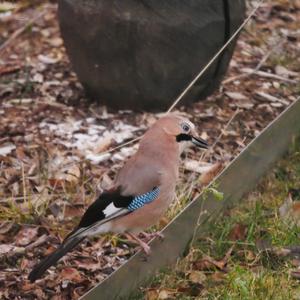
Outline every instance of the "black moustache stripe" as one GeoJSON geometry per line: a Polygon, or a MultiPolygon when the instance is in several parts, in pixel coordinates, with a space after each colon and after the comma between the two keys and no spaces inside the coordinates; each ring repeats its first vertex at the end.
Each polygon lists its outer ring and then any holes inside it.
{"type": "Polygon", "coordinates": [[[177,142],[186,141],[191,141],[192,139],[192,137],[191,136],[187,134],[182,133],[176,136],[176,140],[177,142]]]}

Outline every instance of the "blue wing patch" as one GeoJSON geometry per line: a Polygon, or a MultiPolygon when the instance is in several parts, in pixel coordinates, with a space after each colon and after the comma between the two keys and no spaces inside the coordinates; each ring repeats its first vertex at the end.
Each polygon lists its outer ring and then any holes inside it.
{"type": "Polygon", "coordinates": [[[147,204],[151,202],[157,198],[159,194],[159,188],[157,187],[156,186],[153,190],[144,194],[134,197],[132,201],[128,206],[127,209],[132,212],[133,211],[140,208],[146,204],[147,204]]]}

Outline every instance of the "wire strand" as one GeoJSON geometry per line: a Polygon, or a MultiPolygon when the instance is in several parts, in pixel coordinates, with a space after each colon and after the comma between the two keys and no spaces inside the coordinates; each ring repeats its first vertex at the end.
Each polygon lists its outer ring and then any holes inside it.
{"type": "MultiPolygon", "coordinates": [[[[176,99],[166,112],[166,113],[170,113],[175,107],[182,99],[187,93],[195,83],[206,71],[211,65],[234,39],[241,31],[253,16],[260,7],[264,1],[265,0],[260,0],[258,3],[245,20],[228,40],[212,58],[205,66],[190,83],[176,99]]],[[[110,153],[123,147],[133,143],[140,140],[142,138],[140,137],[134,139],[123,144],[121,144],[115,147],[104,152],[98,153],[101,154],[105,154],[110,153]]]]}
{"type": "MultiPolygon", "coordinates": [[[[228,40],[212,58],[198,74],[175,100],[173,103],[165,113],[170,113],[175,107],[182,99],[187,93],[190,89],[195,83],[205,72],[210,66],[219,56],[233,40],[240,32],[254,15],[259,8],[265,0],[260,0],[256,6],[244,21],[234,33],[228,40]]],[[[110,149],[99,153],[97,154],[107,154],[115,151],[140,140],[143,136],[140,136],[110,149]]]]}
{"type": "Polygon", "coordinates": [[[183,91],[175,100],[168,110],[167,113],[171,112],[176,105],[178,104],[191,88],[195,83],[206,71],[215,61],[219,56],[227,47],[240,32],[245,26],[256,12],[263,2],[265,0],[260,0],[257,5],[251,12],[248,16],[235,32],[228,40],[212,58],[205,66],[190,83],[183,91]]]}

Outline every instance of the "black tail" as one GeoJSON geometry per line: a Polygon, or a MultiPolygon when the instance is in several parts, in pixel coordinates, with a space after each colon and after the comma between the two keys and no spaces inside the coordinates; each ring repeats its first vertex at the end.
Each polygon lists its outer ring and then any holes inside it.
{"type": "Polygon", "coordinates": [[[68,252],[70,251],[85,238],[83,237],[79,238],[74,237],[69,240],[64,241],[62,245],[58,246],[60,247],[52,253],[34,267],[32,271],[30,273],[28,277],[31,283],[40,278],[47,269],[52,266],[62,257],[68,252]]]}

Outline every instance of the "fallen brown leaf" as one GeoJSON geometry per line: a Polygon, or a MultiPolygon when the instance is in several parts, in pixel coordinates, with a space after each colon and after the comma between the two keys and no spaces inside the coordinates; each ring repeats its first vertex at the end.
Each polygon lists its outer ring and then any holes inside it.
{"type": "Polygon", "coordinates": [[[13,228],[14,224],[13,222],[4,222],[0,224],[0,234],[6,234],[13,228]]]}
{"type": "Polygon", "coordinates": [[[216,260],[211,257],[207,255],[204,255],[202,259],[198,261],[194,262],[193,266],[195,269],[202,270],[211,270],[215,268],[213,267],[216,267],[221,270],[224,270],[227,264],[233,250],[234,246],[233,246],[229,248],[229,249],[223,258],[224,259],[218,260],[216,260]]]}
{"type": "Polygon", "coordinates": [[[64,186],[65,180],[62,180],[54,178],[50,178],[49,177],[48,182],[50,186],[50,187],[55,188],[62,188],[64,186]]]}
{"type": "Polygon", "coordinates": [[[15,145],[11,143],[8,143],[0,147],[0,154],[1,156],[5,156],[11,153],[11,151],[15,150],[16,148],[16,146],[15,145]]]}
{"type": "Polygon", "coordinates": [[[174,295],[175,292],[176,294],[176,290],[170,289],[164,289],[166,288],[160,290],[158,295],[158,299],[163,300],[169,299],[173,297],[172,296],[174,295]]]}
{"type": "Polygon", "coordinates": [[[0,247],[0,253],[1,255],[5,255],[11,253],[16,252],[17,249],[25,249],[21,247],[16,247],[10,244],[1,244],[0,247]]]}
{"type": "Polygon", "coordinates": [[[159,225],[161,228],[166,226],[169,222],[168,218],[166,217],[162,217],[159,221],[159,225]]]}
{"type": "Polygon", "coordinates": [[[206,172],[201,175],[199,180],[202,185],[208,185],[223,168],[223,164],[222,162],[218,162],[213,165],[212,165],[211,169],[210,169],[206,172]]]}
{"type": "Polygon", "coordinates": [[[300,281],[300,271],[298,268],[297,270],[291,271],[291,276],[296,279],[299,279],[300,281]]]}
{"type": "MultiPolygon", "coordinates": [[[[17,43],[12,43],[5,51],[0,71],[3,81],[0,85],[0,116],[0,153],[1,168],[0,185],[1,203],[5,209],[7,200],[13,198],[21,208],[24,202],[20,160],[23,160],[27,195],[33,200],[36,194],[42,203],[37,206],[41,216],[37,221],[47,227],[49,236],[64,235],[61,227],[68,228],[74,225],[69,219],[66,224],[63,216],[64,208],[69,202],[64,199],[65,191],[49,189],[47,179],[53,177],[48,168],[52,159],[56,154],[61,159],[53,170],[55,180],[55,173],[60,173],[58,169],[72,162],[79,165],[82,172],[82,191],[76,186],[76,196],[80,201],[79,205],[87,205],[86,196],[90,199],[104,172],[112,179],[131,151],[117,151],[112,154],[98,154],[108,147],[117,145],[142,133],[123,125],[133,125],[142,130],[159,117],[157,114],[107,111],[106,107],[87,102],[79,82],[71,68],[65,52],[61,47],[62,43],[59,33],[56,15],[57,6],[56,1],[47,1],[46,7],[38,3],[39,10],[46,9],[47,14],[33,25],[34,30],[18,36],[17,43]],[[49,208],[43,213],[46,203],[57,203],[59,215],[54,217],[49,208]],[[26,68],[18,67],[23,61],[30,62],[26,68]],[[91,153],[90,162],[85,161],[91,153]],[[110,146],[109,135],[113,139],[110,146]],[[38,57],[38,53],[46,55],[38,57]],[[30,84],[26,90],[28,79],[30,84]]],[[[201,138],[206,139],[212,144],[217,141],[213,151],[209,151],[205,157],[206,162],[230,161],[272,120],[289,104],[296,100],[297,92],[293,91],[292,84],[297,83],[299,72],[296,64],[279,63],[286,68],[276,67],[271,59],[267,59],[266,52],[279,42],[280,46],[271,54],[280,57],[293,56],[299,42],[295,29],[298,29],[299,0],[270,0],[260,8],[253,22],[253,28],[258,34],[241,35],[228,74],[234,80],[205,101],[201,101],[183,108],[188,118],[194,121],[201,130],[201,138]],[[227,124],[237,107],[242,107],[239,116],[227,124]],[[260,40],[260,33],[267,30],[275,34],[264,36],[264,44],[260,40]],[[285,17],[280,23],[272,22],[279,18],[285,17]],[[277,37],[283,34],[283,43],[277,37]],[[251,67],[250,73],[242,70],[251,67]],[[256,90],[264,93],[255,95],[256,90]],[[286,14],[282,15],[282,9],[286,14]]],[[[25,292],[21,287],[25,274],[19,270],[19,265],[26,270],[27,261],[20,258],[18,268],[14,265],[14,255],[6,262],[10,271],[0,272],[0,281],[5,283],[0,287],[0,295],[9,299],[50,299],[55,300],[74,299],[95,285],[95,281],[101,281],[127,259],[124,252],[117,249],[122,243],[118,243],[116,248],[93,241],[82,248],[80,261],[84,261],[86,269],[77,269],[88,279],[89,283],[71,284],[66,280],[66,288],[61,288],[59,276],[48,276],[46,280],[42,280],[33,288],[25,292]],[[108,254],[99,257],[99,265],[107,266],[104,273],[101,267],[94,271],[91,257],[96,257],[102,251],[108,254]]],[[[15,235],[22,226],[18,225],[9,230],[4,227],[0,241],[0,245],[6,245],[7,256],[21,249],[32,266],[38,259],[35,255],[53,252],[58,241],[40,243],[44,238],[35,238],[27,246],[10,248],[15,235]]],[[[16,13],[12,11],[10,17],[2,13],[1,20],[5,23],[2,36],[6,39],[21,25],[33,16],[36,4],[31,4],[24,7],[16,13]]],[[[187,286],[182,286],[183,298],[199,298],[204,288],[187,280],[183,280],[187,286]]],[[[206,268],[216,271],[216,266],[207,261],[201,261],[199,271],[206,268]]],[[[64,176],[56,186],[65,187],[68,194],[70,182],[64,176]]],[[[191,149],[188,154],[189,159],[198,161],[199,153],[191,149]]],[[[71,193],[78,182],[71,180],[71,193]]],[[[67,214],[71,218],[75,212],[71,210],[67,214]]],[[[158,299],[159,289],[152,299],[158,299]]],[[[169,221],[163,220],[160,225],[165,225],[169,221]]],[[[242,259],[249,255],[244,251],[242,259]]],[[[215,175],[207,179],[208,184],[215,175]]],[[[183,176],[183,181],[190,176],[183,176]]],[[[12,222],[19,222],[12,217],[12,222]]],[[[38,233],[45,233],[40,228],[38,233]]]]}
{"type": "Polygon", "coordinates": [[[192,270],[189,275],[189,279],[191,282],[199,284],[203,284],[206,280],[207,278],[204,272],[192,270]]]}
{"type": "Polygon", "coordinates": [[[193,265],[193,269],[199,270],[201,271],[205,271],[214,270],[216,266],[211,261],[207,260],[204,258],[194,262],[193,265]]]}
{"type": "Polygon", "coordinates": [[[53,246],[51,244],[48,248],[47,246],[47,250],[46,248],[44,254],[46,256],[50,254],[56,250],[57,249],[53,246]]]}
{"type": "Polygon", "coordinates": [[[108,149],[111,145],[113,141],[111,136],[109,136],[105,138],[102,139],[104,140],[100,140],[102,141],[98,143],[94,151],[95,153],[99,153],[103,152],[108,149]]]}
{"type": "Polygon", "coordinates": [[[145,294],[145,300],[156,300],[158,299],[159,291],[156,289],[148,289],[145,294]]]}
{"type": "Polygon", "coordinates": [[[13,73],[19,71],[21,67],[21,65],[10,65],[8,66],[1,66],[0,69],[0,76],[6,74],[13,73]]]}
{"type": "Polygon", "coordinates": [[[255,260],[256,256],[253,251],[247,250],[245,254],[245,257],[247,261],[251,261],[255,260]]]}
{"type": "Polygon", "coordinates": [[[17,245],[23,246],[27,245],[33,241],[36,237],[38,233],[38,228],[36,227],[23,227],[18,233],[15,238],[16,244],[17,245]]]}
{"type": "Polygon", "coordinates": [[[64,217],[67,218],[71,218],[81,216],[83,214],[84,210],[82,206],[81,207],[76,205],[77,206],[71,205],[73,206],[69,205],[66,205],[64,211],[64,217]]]}
{"type": "Polygon", "coordinates": [[[281,218],[290,222],[300,225],[300,203],[297,201],[293,201],[291,193],[290,192],[282,205],[281,205],[279,209],[279,213],[281,218]]]}
{"type": "Polygon", "coordinates": [[[66,267],[61,271],[60,276],[62,279],[63,280],[67,280],[78,283],[82,281],[83,281],[83,279],[78,270],[74,268],[70,267],[66,267]]]}
{"type": "Polygon", "coordinates": [[[98,268],[99,270],[99,263],[94,261],[91,259],[86,259],[82,260],[76,260],[75,262],[78,268],[84,269],[92,272],[97,270],[98,268]]]}
{"type": "Polygon", "coordinates": [[[210,163],[202,162],[198,160],[188,159],[189,160],[185,160],[184,164],[184,168],[187,170],[201,174],[208,172],[214,165],[210,163]]]}
{"type": "Polygon", "coordinates": [[[22,258],[20,265],[20,269],[22,270],[26,270],[28,268],[29,264],[29,260],[25,258],[22,258]]]}
{"type": "Polygon", "coordinates": [[[30,283],[29,281],[25,281],[22,285],[21,287],[23,291],[28,291],[33,289],[37,286],[36,285],[35,283],[30,283]]]}
{"type": "Polygon", "coordinates": [[[244,95],[238,92],[226,92],[225,95],[234,100],[247,100],[247,97],[244,95]]]}
{"type": "Polygon", "coordinates": [[[219,272],[214,272],[210,277],[210,279],[216,283],[220,283],[224,281],[225,277],[225,273],[219,272]]]}
{"type": "Polygon", "coordinates": [[[281,65],[277,65],[275,68],[275,71],[277,75],[280,75],[286,77],[298,77],[300,73],[292,71],[289,70],[285,67],[281,65]]]}
{"type": "Polygon", "coordinates": [[[26,251],[29,251],[36,247],[40,246],[45,243],[48,239],[48,235],[44,234],[42,235],[33,242],[26,246],[26,251]]]}
{"type": "Polygon", "coordinates": [[[296,259],[292,259],[291,262],[291,264],[295,267],[300,267],[300,260],[295,258],[296,259]]]}
{"type": "Polygon", "coordinates": [[[246,237],[247,230],[247,226],[243,224],[239,223],[238,223],[234,225],[234,226],[231,230],[228,236],[228,237],[231,241],[244,240],[246,237]]]}
{"type": "Polygon", "coordinates": [[[223,269],[225,266],[227,262],[224,259],[219,261],[214,259],[211,257],[207,255],[205,255],[203,259],[204,259],[208,262],[215,266],[216,267],[221,270],[223,270],[223,269]]]}

